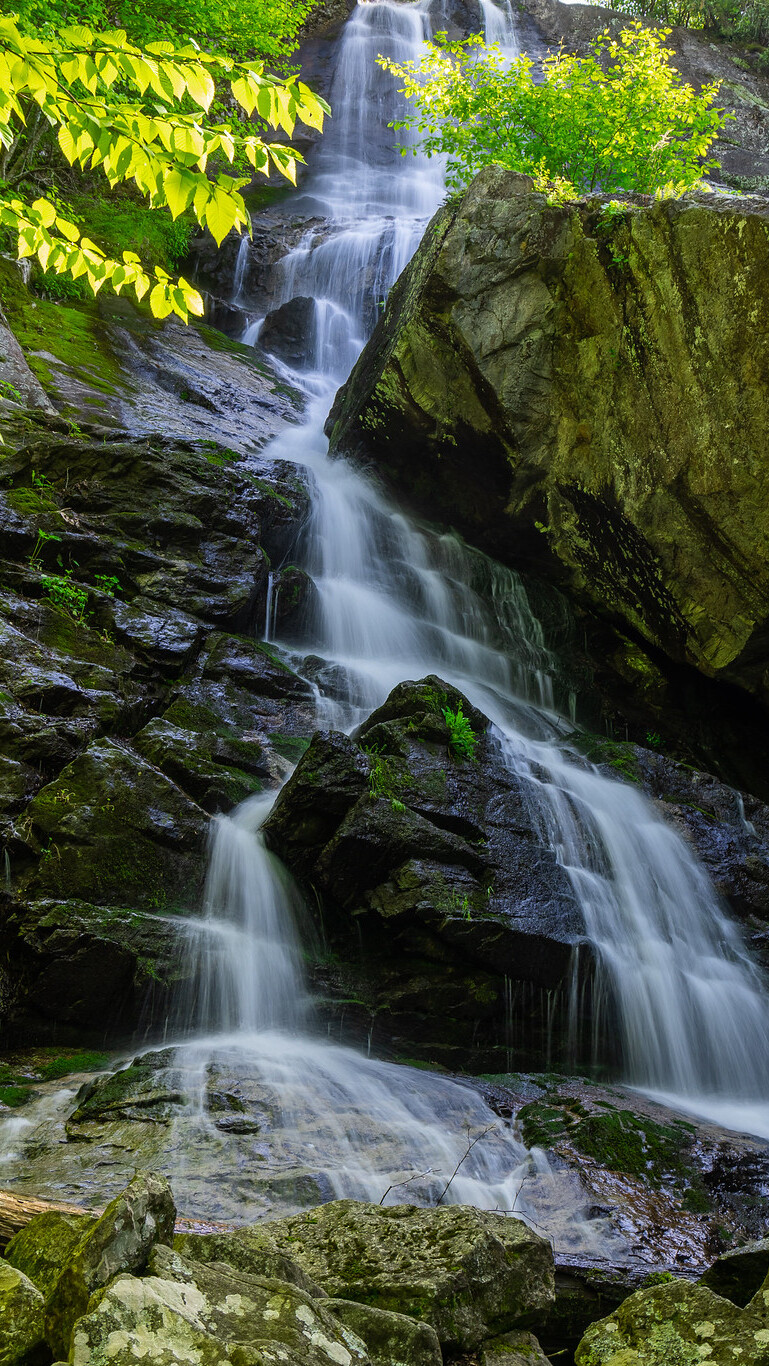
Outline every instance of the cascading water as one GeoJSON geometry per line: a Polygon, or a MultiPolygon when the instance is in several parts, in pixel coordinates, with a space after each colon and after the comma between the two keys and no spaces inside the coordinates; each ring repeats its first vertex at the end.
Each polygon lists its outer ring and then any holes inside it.
{"type": "MultiPolygon", "coordinates": [[[[532,804],[570,879],[583,912],[586,936],[596,954],[605,997],[615,1014],[627,1079],[720,1120],[769,1136],[769,1011],[765,985],[692,853],[638,792],[605,778],[556,746],[557,720],[540,709],[554,704],[546,685],[545,653],[530,612],[519,606],[515,622],[499,620],[499,598],[521,603],[523,595],[510,574],[503,594],[485,598],[472,591],[473,557],[460,543],[415,529],[360,472],[341,460],[329,461],[319,425],[332,388],[341,376],[341,353],[316,347],[307,364],[316,401],[307,428],[281,436],[272,451],[306,465],[315,480],[312,518],[303,543],[303,564],[317,584],[320,604],[312,648],[335,665],[327,718],[351,726],[401,680],[436,672],[465,692],[496,724],[508,763],[528,782],[532,804]],[[523,696],[539,705],[536,711],[520,702],[523,696]]],[[[338,151],[332,139],[326,144],[322,174],[308,183],[310,198],[330,179],[336,187],[333,215],[356,225],[286,258],[285,288],[319,299],[356,297],[348,237],[366,241],[370,276],[384,294],[389,284],[388,229],[381,220],[381,199],[372,210],[365,163],[366,147],[383,145],[367,121],[373,116],[361,97],[382,79],[367,70],[355,86],[350,53],[373,56],[370,39],[392,25],[394,47],[401,43],[406,15],[398,4],[361,5],[349,28],[350,48],[343,56],[345,107],[357,110],[338,151]],[[355,169],[351,183],[332,170],[339,154],[338,171],[355,169]]],[[[393,166],[375,184],[389,188],[405,251],[417,236],[429,181],[418,158],[409,158],[400,176],[393,166]]],[[[487,37],[514,53],[516,45],[508,6],[481,0],[487,37]]],[[[429,16],[420,6],[409,6],[408,19],[414,39],[429,16]]],[[[357,341],[367,316],[348,313],[348,338],[357,341]]]]}
{"type": "MultiPolygon", "coordinates": [[[[440,167],[394,151],[386,125],[398,112],[392,81],[373,64],[377,53],[414,58],[431,22],[428,5],[376,0],[359,5],[345,29],[332,96],[335,119],[319,148],[301,200],[308,214],[326,217],[283,262],[281,298],[311,297],[317,305],[305,372],[291,376],[310,396],[306,425],[286,428],[268,454],[303,465],[311,485],[312,515],[296,553],[317,584],[319,609],[307,639],[282,642],[300,672],[309,653],[328,662],[314,673],[323,721],[350,727],[380,702],[397,682],[435,672],[457,686],[491,718],[510,767],[526,779],[533,807],[571,880],[618,1019],[627,1075],[640,1086],[674,1095],[679,1104],[769,1136],[769,1106],[746,1102],[768,1094],[769,1014],[761,980],[691,853],[635,790],[603,778],[556,743],[570,727],[558,718],[542,632],[515,577],[450,537],[419,529],[391,505],[372,481],[342,460],[329,460],[322,429],[326,411],[441,196],[440,167]]],[[[159,1162],[170,1171],[182,1209],[237,1220],[345,1194],[378,1200],[394,1185],[386,1199],[436,1200],[458,1166],[445,1198],[520,1212],[564,1245],[597,1248],[602,1226],[577,1217],[583,1200],[576,1179],[533,1159],[472,1088],[423,1071],[379,1062],[321,1039],[314,1031],[300,964],[299,903],[293,884],[257,834],[268,805],[259,797],[217,823],[206,892],[206,919],[188,929],[201,971],[187,1012],[197,1036],[165,1057],[167,1094],[197,1095],[199,1104],[180,1107],[159,1162]],[[483,1136],[468,1153],[468,1136],[483,1136]]],[[[515,50],[509,7],[482,0],[487,32],[515,50]]]]}

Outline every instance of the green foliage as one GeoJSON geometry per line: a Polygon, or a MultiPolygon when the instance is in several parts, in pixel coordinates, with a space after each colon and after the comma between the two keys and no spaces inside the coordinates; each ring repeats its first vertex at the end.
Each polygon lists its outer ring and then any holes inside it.
{"type": "Polygon", "coordinates": [[[678,194],[698,183],[704,171],[716,163],[704,159],[726,116],[714,104],[720,84],[706,85],[698,94],[669,63],[674,53],[664,45],[669,30],[653,31],[633,22],[615,38],[607,31],[595,38],[590,55],[579,57],[560,51],[544,59],[541,80],[534,78],[534,63],[525,53],[510,64],[496,47],[486,48],[478,35],[457,43],[439,34],[420,65],[377,59],[403,82],[402,91],[415,105],[415,114],[393,126],[415,128],[422,136],[422,146],[427,153],[447,156],[449,186],[458,190],[484,166],[494,164],[533,176],[536,186],[559,200],[596,190],[678,194]]]}
{"type": "Polygon", "coordinates": [[[282,66],[296,46],[298,30],[313,8],[317,0],[210,0],[205,7],[193,0],[16,0],[14,6],[22,29],[28,33],[50,32],[66,24],[79,24],[98,29],[114,27],[125,29],[131,42],[142,46],[158,39],[176,44],[191,40],[211,50],[222,50],[239,59],[255,56],[274,66],[282,66]]]}
{"type": "Polygon", "coordinates": [[[37,568],[39,564],[42,551],[45,545],[50,542],[60,542],[62,538],[54,533],[47,532],[38,528],[37,538],[29,559],[29,564],[30,568],[37,568]]]}
{"type": "Polygon", "coordinates": [[[94,581],[98,589],[113,598],[116,593],[122,593],[122,586],[118,578],[114,575],[98,574],[94,576],[94,581]]]}
{"type": "Polygon", "coordinates": [[[267,142],[253,131],[252,116],[291,137],[298,119],[319,130],[328,107],[294,76],[281,80],[265,73],[263,62],[239,62],[187,45],[177,48],[166,42],[149,42],[144,50],[129,42],[125,29],[96,32],[82,25],[64,27],[51,37],[25,36],[11,17],[0,16],[0,176],[0,227],[18,235],[18,256],[38,259],[41,269],[83,280],[95,294],[107,282],[117,292],[129,285],[140,300],[146,295],[155,316],[203,314],[201,295],[182,277],[174,281],[162,265],[145,268],[135,250],[123,250],[121,260],[109,256],[64,212],[55,197],[26,201],[14,193],[14,157],[47,126],[57,129],[58,148],[71,167],[104,174],[111,187],[131,182],[153,208],[168,208],[174,221],[188,213],[220,243],[233,228],[251,227],[241,193],[254,171],[267,174],[273,167],[294,184],[299,154],[286,144],[267,142]],[[236,115],[212,123],[209,115],[218,82],[225,85],[236,115]],[[235,162],[247,168],[246,177],[209,168],[213,158],[235,170],[235,162]]]}
{"type": "Polygon", "coordinates": [[[373,745],[364,749],[371,761],[371,766],[369,774],[369,795],[372,801],[382,798],[388,800],[395,811],[405,811],[405,805],[398,795],[400,783],[399,777],[395,770],[392,758],[385,755],[381,746],[373,745]]]}
{"type": "Polygon", "coordinates": [[[477,738],[473,731],[470,721],[464,716],[461,701],[457,708],[456,712],[447,707],[442,709],[442,713],[447,725],[449,733],[449,747],[456,756],[465,759],[474,759],[477,742],[477,738]]]}
{"type": "Polygon", "coordinates": [[[18,403],[22,402],[22,396],[18,388],[8,381],[4,380],[0,382],[0,397],[18,403]]]}
{"type": "Polygon", "coordinates": [[[87,591],[71,581],[71,570],[66,570],[64,575],[41,575],[41,582],[46,594],[54,605],[66,612],[76,623],[81,625],[85,624],[88,596],[87,591]]]}
{"type": "Polygon", "coordinates": [[[607,4],[611,8],[644,19],[650,19],[664,23],[708,30],[720,36],[749,43],[769,44],[769,0],[591,0],[591,3],[607,4]]]}

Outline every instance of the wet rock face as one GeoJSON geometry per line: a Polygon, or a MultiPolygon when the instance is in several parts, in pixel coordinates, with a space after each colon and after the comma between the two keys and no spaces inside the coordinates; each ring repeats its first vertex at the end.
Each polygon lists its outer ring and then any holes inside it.
{"type": "Polygon", "coordinates": [[[712,775],[680,763],[655,750],[583,733],[569,737],[576,750],[596,764],[606,775],[636,784],[653,800],[661,817],[675,828],[695,850],[719,894],[724,898],[756,957],[769,966],[769,807],[758,799],[735,790],[712,775]]]}
{"type": "Polygon", "coordinates": [[[332,411],[332,441],[338,448],[365,453],[419,508],[456,525],[495,557],[548,574],[584,606],[624,623],[675,662],[732,682],[767,703],[766,642],[769,629],[769,580],[763,547],[769,526],[769,373],[766,356],[753,342],[769,326],[769,211],[764,201],[687,200],[628,204],[627,212],[607,220],[598,199],[567,207],[548,207],[523,176],[487,167],[457,203],[438,214],[412,264],[391,293],[386,313],[332,411]]]}
{"type": "Polygon", "coordinates": [[[120,1035],[167,1012],[171,991],[186,971],[172,917],[199,912],[210,816],[279,781],[288,747],[312,728],[311,690],[254,638],[263,629],[270,559],[282,556],[306,507],[305,493],[293,470],[210,443],[129,440],[124,433],[71,436],[18,418],[7,427],[0,487],[0,749],[0,855],[4,863],[4,887],[0,897],[0,944],[10,972],[0,1003],[0,1030],[31,1027],[43,1034],[56,1023],[78,1037],[90,1030],[120,1035]]]}
{"type": "Polygon", "coordinates": [[[373,1047],[417,1048],[418,1054],[476,1068],[502,1054],[505,1046],[506,979],[528,983],[534,997],[529,1045],[537,1049],[539,990],[556,989],[570,970],[572,947],[582,934],[582,922],[567,879],[536,825],[523,781],[510,772],[486,731],[488,723],[459,693],[435,677],[398,686],[353,738],[334,733],[316,734],[265,826],[269,842],[301,880],[323,898],[323,923],[328,946],[339,959],[330,965],[345,976],[371,1020],[373,1047]],[[471,752],[464,755],[453,750],[444,710],[464,715],[470,727],[471,752]]]}

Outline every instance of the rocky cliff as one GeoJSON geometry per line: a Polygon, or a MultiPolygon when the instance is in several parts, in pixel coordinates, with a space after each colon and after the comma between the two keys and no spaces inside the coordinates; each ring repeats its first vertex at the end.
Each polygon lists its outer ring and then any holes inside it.
{"type": "Polygon", "coordinates": [[[577,601],[684,667],[732,684],[765,705],[769,698],[769,581],[766,550],[769,533],[769,212],[764,201],[708,196],[607,205],[600,197],[554,208],[522,177],[492,167],[481,173],[461,199],[438,213],[413,263],[392,292],[384,317],[334,407],[329,428],[335,448],[373,459],[386,478],[422,510],[454,524],[494,556],[552,578],[577,601]]]}

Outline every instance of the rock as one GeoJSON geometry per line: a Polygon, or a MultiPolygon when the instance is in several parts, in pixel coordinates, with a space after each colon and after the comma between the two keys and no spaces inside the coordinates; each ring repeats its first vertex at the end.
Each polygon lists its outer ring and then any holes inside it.
{"type": "Polygon", "coordinates": [[[638,1291],[627,1299],[611,1316],[594,1324],[588,1329],[575,1354],[576,1366],[666,1366],[670,1363],[693,1366],[705,1359],[714,1366],[732,1366],[737,1359],[746,1366],[765,1366],[769,1359],[769,1311],[762,1295],[757,1295],[748,1307],[742,1310],[704,1287],[679,1280],[638,1291]]]}
{"type": "MultiPolygon", "coordinates": [[[[406,1316],[357,1302],[340,1299],[328,1299],[323,1306],[350,1329],[364,1342],[373,1366],[442,1366],[443,1359],[438,1336],[433,1328],[406,1316]]],[[[514,1361],[507,1366],[518,1366],[514,1361]]]]}
{"type": "Polygon", "coordinates": [[[761,1287],[769,1274],[769,1238],[763,1238],[724,1252],[700,1279],[700,1283],[715,1293],[741,1307],[745,1306],[761,1287]]]}
{"type": "Polygon", "coordinates": [[[35,796],[26,811],[30,829],[40,848],[48,851],[24,889],[32,897],[72,898],[109,905],[129,901],[138,907],[181,910],[195,905],[203,872],[199,854],[206,841],[207,818],[164,774],[112,739],[94,742],[85,753],[64,768],[57,779],[35,796]]]}
{"type": "Polygon", "coordinates": [[[85,1214],[79,1215],[50,1211],[36,1216],[10,1240],[5,1251],[5,1259],[33,1283],[45,1299],[53,1289],[66,1263],[72,1258],[78,1245],[92,1228],[96,1220],[96,1215],[85,1214]]]}
{"type": "Polygon", "coordinates": [[[386,1207],[342,1199],[283,1220],[253,1227],[250,1235],[270,1247],[284,1248],[333,1299],[352,1300],[430,1324],[446,1351],[473,1351],[485,1339],[538,1318],[553,1300],[553,1263],[549,1244],[519,1220],[458,1205],[430,1208],[403,1205],[386,1207]]]}
{"type": "Polygon", "coordinates": [[[364,1344],[300,1289],[281,1281],[248,1275],[218,1263],[208,1266],[186,1261],[167,1249],[156,1249],[144,1279],[120,1274],[89,1307],[90,1312],[78,1321],[73,1334],[72,1366],[129,1366],[150,1349],[152,1360],[160,1366],[175,1366],[181,1359],[193,1366],[216,1366],[223,1361],[238,1366],[269,1366],[290,1360],[300,1366],[369,1366],[364,1344]]]}
{"type": "Polygon", "coordinates": [[[264,616],[270,558],[283,559],[293,524],[306,510],[306,495],[294,470],[210,442],[58,430],[52,420],[32,429],[20,419],[6,427],[0,483],[0,570],[5,588],[0,605],[0,841],[6,875],[0,897],[0,953],[9,966],[11,989],[0,992],[0,1028],[43,1040],[60,1028],[111,1029],[121,1040],[168,1017],[170,996],[188,968],[170,913],[193,915],[199,910],[209,815],[228,810],[254,792],[282,781],[286,757],[270,745],[273,732],[282,746],[310,732],[314,723],[314,691],[253,638],[264,616]]]}
{"type": "Polygon", "coordinates": [[[90,1296],[122,1272],[143,1272],[153,1247],[158,1243],[171,1245],[174,1230],[175,1208],[170,1188],[165,1178],[151,1172],[138,1174],[121,1195],[114,1199],[78,1245],[63,1269],[46,1302],[45,1327],[46,1339],[53,1353],[65,1358],[70,1350],[72,1326],[87,1311],[90,1296]]]}
{"type": "Polygon", "coordinates": [[[36,1366],[45,1362],[47,1357],[44,1336],[44,1303],[42,1294],[22,1272],[0,1258],[0,1366],[36,1366]]]}
{"type": "Polygon", "coordinates": [[[488,1341],[482,1344],[478,1354],[479,1366],[550,1366],[549,1360],[545,1355],[535,1337],[526,1332],[514,1332],[488,1341]]]}
{"type": "Polygon", "coordinates": [[[314,324],[316,304],[313,298],[296,297],[267,314],[259,334],[259,344],[264,351],[293,366],[300,366],[308,360],[308,344],[314,324]]]}
{"type": "Polygon", "coordinates": [[[333,733],[317,733],[278,799],[265,827],[268,842],[302,881],[323,899],[323,936],[342,964],[347,996],[367,1005],[359,1027],[372,1032],[375,1047],[395,1047],[401,1055],[437,1058],[451,1066],[495,1069],[508,1047],[506,979],[532,985],[518,1040],[522,1057],[544,1057],[547,1046],[538,988],[555,989],[571,969],[573,944],[582,937],[582,922],[569,882],[533,821],[524,783],[505,766],[493,742],[484,737],[488,723],[458,692],[435,677],[398,686],[353,738],[333,733]],[[461,707],[476,734],[474,760],[453,754],[443,709],[461,707]]]}
{"type": "Polygon", "coordinates": [[[330,427],[333,447],[365,455],[424,512],[450,522],[499,559],[529,568],[561,584],[585,609],[624,623],[674,662],[737,685],[766,704],[769,696],[765,646],[769,624],[769,576],[762,548],[769,529],[769,351],[753,346],[769,325],[767,203],[695,196],[655,203],[628,201],[625,212],[606,221],[600,197],[551,208],[525,178],[492,166],[481,172],[456,205],[439,212],[413,261],[389,297],[385,315],[335,404],[330,427]]]}
{"type": "Polygon", "coordinates": [[[235,1271],[285,1281],[297,1287],[314,1298],[326,1298],[326,1293],[290,1255],[265,1241],[261,1226],[257,1226],[254,1237],[250,1228],[239,1229],[231,1233],[213,1234],[179,1234],[174,1241],[174,1247],[184,1259],[198,1263],[224,1263],[235,1271]]]}

